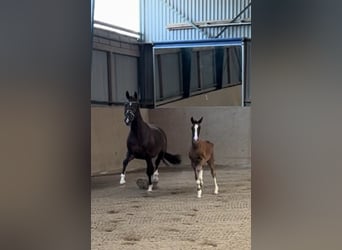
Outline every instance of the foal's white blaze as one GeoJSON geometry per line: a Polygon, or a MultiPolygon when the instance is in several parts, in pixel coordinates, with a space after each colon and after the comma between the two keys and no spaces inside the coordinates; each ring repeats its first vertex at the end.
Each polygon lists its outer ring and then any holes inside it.
{"type": "Polygon", "coordinates": [[[125,178],[125,174],[121,174],[120,183],[121,184],[125,184],[126,183],[125,178]]]}
{"type": "Polygon", "coordinates": [[[199,125],[197,124],[195,124],[194,127],[194,135],[193,139],[196,141],[199,139],[198,134],[198,129],[199,125]]]}

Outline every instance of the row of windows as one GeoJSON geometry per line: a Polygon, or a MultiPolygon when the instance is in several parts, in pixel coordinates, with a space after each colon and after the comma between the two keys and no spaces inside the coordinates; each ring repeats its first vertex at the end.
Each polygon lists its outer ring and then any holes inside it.
{"type": "MultiPolygon", "coordinates": [[[[150,84],[147,89],[151,92],[148,96],[154,96],[155,104],[161,103],[176,98],[182,98],[197,94],[206,91],[241,84],[242,79],[241,68],[241,46],[219,47],[177,48],[163,48],[153,49],[153,63],[146,66],[153,68],[153,81],[144,83],[145,84],[150,84]]],[[[137,57],[119,54],[97,50],[93,50],[92,67],[91,92],[91,99],[93,103],[123,103],[125,100],[125,94],[126,90],[131,92],[138,91],[139,73],[139,58],[137,57]]]]}
{"type": "Polygon", "coordinates": [[[215,48],[215,47],[180,49],[161,49],[155,50],[155,74],[156,96],[157,102],[184,95],[184,88],[189,88],[190,92],[189,95],[195,94],[202,91],[223,87],[239,84],[241,83],[241,47],[237,47],[215,48]],[[189,55],[189,59],[185,61],[184,56],[185,52],[189,55]],[[184,80],[186,73],[188,76],[188,80],[184,80]],[[187,84],[189,86],[183,86],[187,84]]]}

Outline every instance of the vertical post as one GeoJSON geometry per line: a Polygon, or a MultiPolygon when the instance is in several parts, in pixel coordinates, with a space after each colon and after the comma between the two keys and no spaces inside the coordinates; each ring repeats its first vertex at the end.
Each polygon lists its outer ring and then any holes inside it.
{"type": "Polygon", "coordinates": [[[201,70],[200,71],[201,66],[200,57],[201,59],[200,55],[200,51],[198,51],[196,52],[197,62],[196,68],[197,70],[197,75],[198,83],[197,87],[198,89],[196,90],[202,90],[202,85],[203,85],[202,83],[201,70]]]}
{"type": "Polygon", "coordinates": [[[242,41],[241,46],[241,106],[244,107],[245,105],[245,53],[245,43],[246,42],[242,41]]]}
{"type": "Polygon", "coordinates": [[[107,64],[108,86],[108,105],[111,105],[113,102],[112,90],[113,82],[113,77],[112,70],[113,66],[112,57],[112,52],[108,51],[110,52],[107,52],[107,64]]]}
{"type": "Polygon", "coordinates": [[[152,45],[148,44],[141,44],[139,45],[140,49],[139,63],[138,78],[138,84],[139,90],[141,97],[141,102],[142,106],[150,106],[148,107],[154,106],[154,86],[153,71],[154,73],[153,64],[153,54],[152,45]]]}
{"type": "Polygon", "coordinates": [[[155,71],[156,73],[156,61],[155,48],[152,48],[152,62],[153,66],[152,64],[153,72],[153,108],[156,108],[156,80],[155,71]]]}
{"type": "Polygon", "coordinates": [[[183,97],[186,98],[190,96],[190,90],[191,72],[191,61],[192,49],[190,48],[182,48],[181,51],[182,70],[182,74],[183,78],[182,77],[183,83],[183,97]]]}
{"type": "Polygon", "coordinates": [[[158,66],[158,79],[159,91],[159,95],[162,100],[163,100],[164,96],[163,82],[162,65],[161,60],[161,56],[159,53],[156,57],[157,63],[156,65],[158,66]]]}
{"type": "Polygon", "coordinates": [[[222,78],[223,69],[223,65],[224,51],[223,47],[215,47],[215,66],[216,64],[215,70],[216,68],[215,77],[216,78],[215,80],[217,85],[217,89],[222,89],[223,81],[222,83],[223,77],[222,78]]]}

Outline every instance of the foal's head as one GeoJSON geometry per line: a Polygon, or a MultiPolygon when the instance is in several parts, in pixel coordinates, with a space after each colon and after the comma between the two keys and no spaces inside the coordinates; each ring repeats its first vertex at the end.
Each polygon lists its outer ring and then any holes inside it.
{"type": "Polygon", "coordinates": [[[128,91],[126,91],[126,95],[127,101],[125,104],[124,109],[124,117],[125,115],[124,121],[127,126],[131,125],[131,124],[135,118],[138,110],[139,108],[139,104],[137,94],[138,93],[134,92],[134,96],[130,96],[128,91]]]}
{"type": "Polygon", "coordinates": [[[197,121],[192,118],[194,117],[191,117],[191,121],[192,125],[191,129],[192,131],[192,139],[193,141],[197,141],[199,140],[200,128],[201,128],[200,125],[203,119],[203,117],[202,117],[197,121]]]}

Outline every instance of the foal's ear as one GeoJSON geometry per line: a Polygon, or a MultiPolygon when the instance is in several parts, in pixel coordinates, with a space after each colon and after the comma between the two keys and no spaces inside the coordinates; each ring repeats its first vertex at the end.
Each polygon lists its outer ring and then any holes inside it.
{"type": "Polygon", "coordinates": [[[137,92],[134,92],[134,97],[137,101],[138,97],[137,92]]]}
{"type": "Polygon", "coordinates": [[[201,123],[203,119],[203,118],[202,116],[198,122],[199,123],[201,123]]]}
{"type": "Polygon", "coordinates": [[[130,99],[129,93],[130,92],[126,91],[126,98],[129,99],[130,99]]]}
{"type": "Polygon", "coordinates": [[[192,116],[191,118],[191,122],[194,123],[196,122],[194,120],[192,116]]]}

